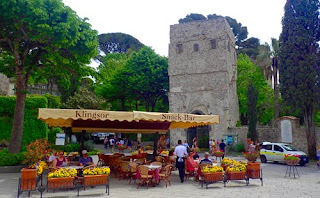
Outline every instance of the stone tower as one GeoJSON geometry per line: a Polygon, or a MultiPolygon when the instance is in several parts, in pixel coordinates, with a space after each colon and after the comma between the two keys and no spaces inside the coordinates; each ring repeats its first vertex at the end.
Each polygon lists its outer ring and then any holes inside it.
{"type": "Polygon", "coordinates": [[[228,128],[235,127],[237,121],[239,116],[238,101],[236,90],[237,68],[236,64],[237,58],[235,48],[234,36],[230,27],[225,18],[221,17],[211,20],[197,21],[172,25],[170,27],[169,62],[169,67],[168,69],[170,82],[169,103],[170,112],[178,112],[200,114],[206,115],[211,114],[220,116],[220,124],[215,126],[192,128],[187,130],[179,129],[171,130],[170,136],[171,144],[176,145],[178,139],[187,140],[190,144],[193,137],[197,137],[199,142],[205,136],[209,135],[209,137],[218,140],[222,139],[227,134],[228,128]]]}

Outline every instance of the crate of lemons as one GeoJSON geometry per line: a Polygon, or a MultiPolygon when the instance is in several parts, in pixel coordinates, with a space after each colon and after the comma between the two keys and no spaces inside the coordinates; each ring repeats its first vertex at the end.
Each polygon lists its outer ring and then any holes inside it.
{"type": "Polygon", "coordinates": [[[108,167],[97,167],[90,169],[91,168],[86,169],[83,171],[83,175],[110,175],[110,168],[108,167]]]}

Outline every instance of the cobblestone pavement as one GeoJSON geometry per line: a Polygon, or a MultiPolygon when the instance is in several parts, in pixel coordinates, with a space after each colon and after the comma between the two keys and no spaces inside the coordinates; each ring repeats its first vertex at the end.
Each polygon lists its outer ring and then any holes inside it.
{"type": "MultiPolygon", "coordinates": [[[[126,197],[138,198],[147,197],[157,198],[166,197],[214,197],[221,197],[225,198],[232,197],[242,198],[243,197],[247,198],[287,197],[293,198],[297,197],[301,198],[320,197],[320,169],[317,168],[314,162],[302,167],[297,167],[300,177],[301,178],[285,177],[285,175],[287,166],[283,164],[274,164],[272,163],[262,164],[263,176],[263,185],[262,187],[259,179],[250,180],[250,184],[246,186],[245,181],[231,181],[226,184],[226,188],[221,181],[210,185],[208,189],[207,189],[191,179],[182,183],[180,183],[177,171],[173,171],[172,175],[170,176],[171,186],[165,187],[164,183],[161,183],[155,187],[150,187],[147,189],[145,185],[137,189],[137,185],[133,183],[129,185],[127,180],[121,180],[111,177],[110,184],[110,195],[105,194],[105,188],[101,186],[80,191],[80,197],[107,197],[111,198],[126,197]]],[[[18,173],[2,173],[0,176],[0,198],[16,197],[17,191],[18,179],[21,175],[18,173]]],[[[52,191],[44,192],[43,197],[53,197],[57,198],[70,197],[76,197],[77,193],[76,190],[61,190],[53,193],[52,191]]],[[[30,197],[40,197],[40,192],[32,192],[30,197]]],[[[27,197],[28,193],[24,192],[20,197],[27,197]]]]}

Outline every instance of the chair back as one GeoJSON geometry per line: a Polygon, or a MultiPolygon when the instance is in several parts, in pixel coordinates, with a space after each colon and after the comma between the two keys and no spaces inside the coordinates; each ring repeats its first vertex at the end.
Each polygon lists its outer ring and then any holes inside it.
{"type": "Polygon", "coordinates": [[[120,163],[120,168],[122,172],[129,172],[130,171],[130,167],[128,162],[123,161],[121,162],[120,163]]]}
{"type": "Polygon", "coordinates": [[[141,165],[139,166],[138,167],[140,174],[141,175],[148,175],[149,168],[145,166],[141,165]]]}
{"type": "Polygon", "coordinates": [[[158,166],[162,166],[162,163],[160,162],[152,162],[151,165],[158,166]]]}
{"type": "Polygon", "coordinates": [[[155,159],[155,161],[163,163],[161,162],[163,162],[163,158],[160,156],[156,156],[155,159]]]}
{"type": "Polygon", "coordinates": [[[141,164],[145,163],[145,158],[140,158],[135,161],[136,163],[141,164]]]}
{"type": "Polygon", "coordinates": [[[134,162],[130,162],[129,164],[130,168],[130,170],[132,173],[136,172],[138,165],[138,164],[134,162]]]}
{"type": "Polygon", "coordinates": [[[170,165],[166,165],[165,168],[165,173],[166,175],[170,175],[171,174],[171,170],[172,166],[170,165]]]}

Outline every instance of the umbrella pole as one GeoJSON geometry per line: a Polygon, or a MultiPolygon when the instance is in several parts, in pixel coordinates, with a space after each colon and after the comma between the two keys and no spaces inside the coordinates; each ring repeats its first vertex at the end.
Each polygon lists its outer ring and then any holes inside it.
{"type": "Polygon", "coordinates": [[[154,134],[154,144],[153,149],[154,147],[153,152],[153,160],[154,162],[156,155],[157,157],[157,153],[158,147],[157,149],[158,143],[157,145],[158,141],[158,134],[160,133],[157,132],[155,133],[154,134]]]}

